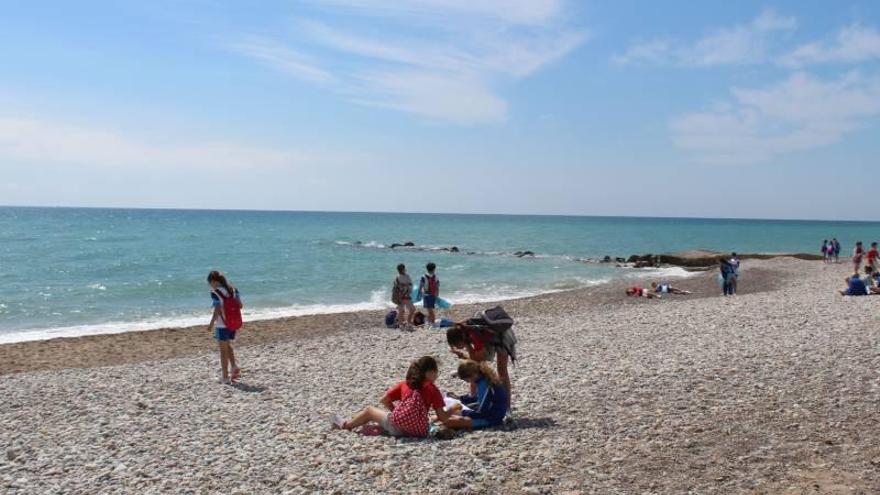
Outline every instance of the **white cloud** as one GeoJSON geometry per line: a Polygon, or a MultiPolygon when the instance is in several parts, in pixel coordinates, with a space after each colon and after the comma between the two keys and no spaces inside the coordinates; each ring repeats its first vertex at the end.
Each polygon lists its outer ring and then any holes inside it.
{"type": "Polygon", "coordinates": [[[284,73],[308,82],[319,83],[329,83],[335,81],[334,75],[318,67],[308,57],[270,39],[257,36],[248,36],[229,45],[229,49],[235,52],[260,61],[284,73]]]}
{"type": "Polygon", "coordinates": [[[668,65],[688,67],[704,67],[724,65],[741,65],[765,62],[769,56],[768,50],[771,39],[779,33],[793,30],[796,26],[796,20],[792,17],[784,17],[771,10],[766,10],[749,23],[740,25],[712,30],[700,39],[690,42],[662,38],[634,44],[623,53],[612,58],[615,62],[623,64],[668,65]]]}
{"type": "MultiPolygon", "coordinates": [[[[500,86],[531,75],[568,54],[587,39],[586,32],[562,27],[563,2],[559,0],[465,2],[461,0],[326,0],[318,4],[328,10],[323,17],[333,19],[333,14],[342,11],[347,15],[380,17],[390,28],[379,34],[339,28],[329,24],[301,20],[295,24],[296,49],[286,48],[293,43],[271,42],[271,56],[262,56],[261,52],[238,51],[278,69],[275,53],[282,48],[298,55],[293,59],[299,63],[311,62],[307,65],[325,76],[313,82],[331,82],[330,87],[357,103],[394,109],[424,117],[429,120],[459,124],[478,124],[500,121],[506,117],[508,105],[496,92],[500,86]],[[418,25],[418,36],[404,34],[412,31],[413,25],[418,25]],[[318,66],[333,67],[332,71],[318,66]],[[307,49],[311,55],[301,55],[307,49]]],[[[292,75],[302,78],[298,69],[292,75]]]]}
{"type": "Polygon", "coordinates": [[[812,64],[835,63],[857,63],[874,59],[880,59],[880,32],[873,28],[854,24],[840,29],[833,40],[822,42],[813,42],[801,45],[782,58],[781,63],[786,66],[795,67],[801,67],[812,64]]]}
{"type": "Polygon", "coordinates": [[[165,143],[150,143],[115,132],[38,119],[0,116],[0,158],[41,164],[48,163],[70,164],[117,168],[148,167],[152,169],[184,167],[203,168],[209,170],[215,170],[287,167],[313,163],[330,158],[322,154],[285,150],[276,150],[224,142],[213,142],[182,145],[172,145],[165,143]]]}
{"type": "Polygon", "coordinates": [[[769,161],[781,155],[812,149],[838,142],[847,134],[857,129],[865,118],[880,115],[880,77],[866,78],[853,71],[837,79],[821,80],[804,73],[796,73],[786,80],[764,89],[732,89],[733,100],[708,111],[685,114],[673,120],[670,125],[674,143],[679,147],[694,154],[698,160],[709,163],[747,164],[769,161]]]}
{"type": "Polygon", "coordinates": [[[423,116],[430,119],[464,125],[498,120],[506,114],[507,106],[505,101],[491,92],[484,83],[478,80],[470,80],[463,76],[459,78],[444,74],[440,75],[422,72],[379,72],[372,74],[364,74],[360,76],[370,95],[369,99],[355,100],[361,103],[395,109],[423,116]]]}

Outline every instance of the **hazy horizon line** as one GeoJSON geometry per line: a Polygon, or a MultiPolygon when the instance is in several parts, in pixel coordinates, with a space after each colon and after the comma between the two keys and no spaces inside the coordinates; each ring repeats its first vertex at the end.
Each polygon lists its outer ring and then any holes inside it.
{"type": "Polygon", "coordinates": [[[254,208],[205,208],[201,207],[141,206],[136,207],[122,206],[85,206],[63,205],[8,205],[0,204],[0,208],[70,209],[115,210],[172,211],[260,212],[269,213],[310,213],[404,215],[449,215],[472,216],[527,217],[599,218],[677,220],[716,220],[739,221],[785,221],[808,222],[880,223],[880,221],[849,219],[784,218],[764,217],[751,218],[743,217],[676,216],[615,215],[555,213],[501,213],[479,212],[439,212],[417,211],[390,211],[368,210],[357,211],[343,210],[274,209],[254,208]]]}

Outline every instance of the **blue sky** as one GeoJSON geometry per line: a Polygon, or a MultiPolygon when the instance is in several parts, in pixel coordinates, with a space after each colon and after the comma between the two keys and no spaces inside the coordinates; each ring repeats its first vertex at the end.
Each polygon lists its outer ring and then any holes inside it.
{"type": "Polygon", "coordinates": [[[503,0],[323,0],[244,2],[109,2],[44,2],[4,1],[0,36],[0,204],[622,215],[872,219],[880,126],[880,2],[750,2],[503,0]]]}

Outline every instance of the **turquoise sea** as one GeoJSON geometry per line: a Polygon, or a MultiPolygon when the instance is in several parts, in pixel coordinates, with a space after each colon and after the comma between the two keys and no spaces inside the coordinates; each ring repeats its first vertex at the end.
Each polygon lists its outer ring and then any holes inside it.
{"type": "Polygon", "coordinates": [[[870,241],[880,237],[880,223],[854,222],[535,216],[109,209],[0,207],[0,342],[204,323],[208,321],[210,302],[205,278],[209,270],[221,269],[241,290],[249,319],[387,307],[396,263],[405,262],[415,280],[430,260],[438,264],[444,297],[455,303],[503,299],[596,284],[615,278],[636,276],[671,277],[683,275],[677,268],[648,274],[592,262],[602,257],[701,248],[740,252],[771,251],[817,252],[822,239],[837,236],[847,254],[856,240],[870,241]],[[390,249],[392,243],[412,242],[416,247],[390,249]],[[512,253],[529,250],[537,256],[518,258],[512,253]],[[457,253],[440,250],[454,246],[461,250],[457,253]]]}

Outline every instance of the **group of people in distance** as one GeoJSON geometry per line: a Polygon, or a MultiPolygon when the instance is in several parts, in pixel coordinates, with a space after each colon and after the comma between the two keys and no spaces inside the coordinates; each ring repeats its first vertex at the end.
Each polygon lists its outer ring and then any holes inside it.
{"type": "Polygon", "coordinates": [[[853,274],[845,279],[846,288],[840,291],[840,294],[846,296],[856,296],[880,294],[880,271],[877,266],[880,259],[880,253],[877,242],[872,242],[869,250],[865,251],[863,244],[860,240],[855,246],[852,259],[853,265],[853,274]],[[864,262],[864,275],[862,275],[862,265],[864,262]]]}
{"type": "Polygon", "coordinates": [[[820,251],[822,255],[824,263],[835,263],[839,262],[839,257],[841,249],[841,243],[835,238],[830,239],[832,240],[824,239],[820,251]]]}
{"type": "Polygon", "coordinates": [[[391,295],[392,303],[397,306],[396,316],[393,325],[400,328],[411,329],[415,326],[427,323],[432,325],[436,323],[436,309],[440,291],[440,281],[436,271],[436,264],[432,262],[426,265],[426,273],[420,278],[418,294],[427,313],[426,321],[416,321],[416,317],[420,312],[416,311],[413,299],[413,282],[406,269],[404,264],[397,265],[397,275],[393,282],[391,295]]]}

